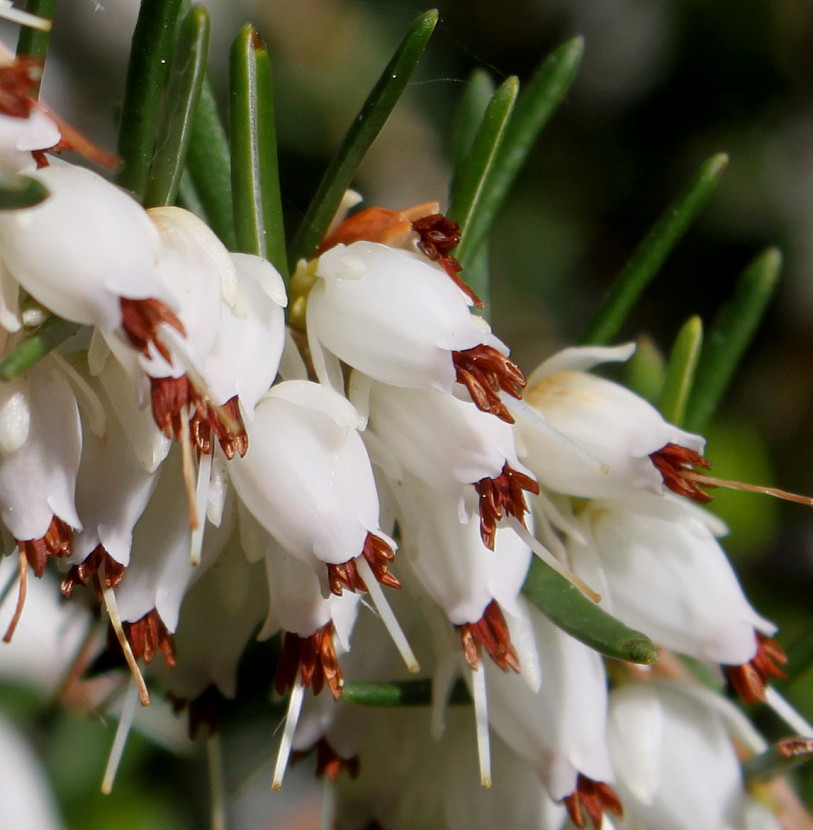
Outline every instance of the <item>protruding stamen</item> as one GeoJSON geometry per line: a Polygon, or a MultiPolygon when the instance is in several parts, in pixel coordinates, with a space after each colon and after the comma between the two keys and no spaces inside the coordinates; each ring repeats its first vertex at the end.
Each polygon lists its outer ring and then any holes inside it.
{"type": "Polygon", "coordinates": [[[211,830],[226,830],[226,801],[223,777],[223,769],[220,739],[218,734],[208,734],[206,741],[206,747],[211,813],[211,820],[210,824],[211,830]]]}
{"type": "Polygon", "coordinates": [[[298,677],[291,691],[284,729],[279,749],[271,787],[275,790],[281,790],[282,782],[289,761],[294,735],[301,711],[304,694],[305,685],[298,677]]]}
{"type": "Polygon", "coordinates": [[[142,706],[150,705],[150,697],[144,680],[123,627],[114,592],[110,587],[103,587],[102,592],[104,604],[112,627],[139,692],[139,698],[142,706]]]}
{"type": "Polygon", "coordinates": [[[512,517],[507,517],[507,523],[544,563],[566,579],[596,604],[601,601],[601,596],[558,560],[532,535],[524,525],[512,517]]]}
{"type": "Polygon", "coordinates": [[[172,668],[176,661],[173,635],[167,629],[155,608],[136,621],[123,623],[123,628],[135,659],[144,659],[145,663],[149,664],[158,652],[162,654],[167,665],[172,668]]]}
{"type": "Polygon", "coordinates": [[[563,800],[572,822],[577,827],[585,827],[588,816],[596,830],[601,827],[604,811],[610,811],[619,817],[623,817],[623,807],[619,798],[611,786],[601,781],[595,781],[579,773],[577,779],[575,791],[563,800]]]}
{"type": "Polygon", "coordinates": [[[27,596],[27,585],[28,561],[23,551],[18,551],[19,562],[18,566],[19,572],[19,583],[17,604],[12,618],[2,640],[7,643],[11,642],[13,636],[22,614],[27,596]]]}
{"type": "MultiPolygon", "coordinates": [[[[395,557],[395,553],[387,542],[368,531],[363,548],[362,553],[377,581],[382,584],[394,588],[401,588],[401,582],[389,571],[389,566],[395,557]]],[[[331,593],[341,597],[344,586],[353,591],[368,591],[367,585],[359,573],[356,564],[358,557],[343,563],[327,565],[328,577],[331,593]]]]}
{"type": "Polygon", "coordinates": [[[310,636],[304,637],[291,632],[286,632],[277,667],[274,683],[276,691],[281,694],[299,684],[305,687],[312,686],[314,694],[319,694],[326,682],[334,699],[340,698],[343,683],[341,669],[337,659],[333,637],[334,629],[331,621],[310,636]]]}
{"type": "Polygon", "coordinates": [[[473,485],[479,496],[480,528],[482,541],[490,550],[494,550],[496,537],[497,523],[507,515],[512,516],[524,525],[527,506],[523,490],[537,495],[540,491],[538,483],[533,479],[515,470],[506,462],[499,476],[492,478],[484,478],[473,485]]]}
{"type": "Polygon", "coordinates": [[[183,482],[187,500],[188,524],[190,531],[194,532],[202,523],[197,509],[196,488],[192,457],[192,450],[188,414],[186,408],[181,411],[180,426],[180,440],[183,482]]]}
{"type": "Polygon", "coordinates": [[[21,540],[16,540],[19,550],[24,553],[36,576],[42,578],[48,557],[63,558],[72,554],[73,532],[70,526],[58,517],[54,516],[44,536],[37,539],[21,540]]]}
{"type": "Polygon", "coordinates": [[[774,687],[767,687],[765,691],[765,702],[779,718],[783,720],[793,731],[799,735],[804,736],[809,740],[813,739],[813,726],[784,698],[779,693],[774,687]]]}
{"type": "Polygon", "coordinates": [[[517,366],[506,356],[493,347],[482,344],[470,349],[452,352],[452,357],[456,372],[456,380],[467,388],[474,404],[481,410],[495,415],[507,423],[514,423],[514,419],[502,401],[500,391],[519,399],[526,382],[524,376],[517,366]]]}
{"type": "Polygon", "coordinates": [[[131,678],[125,695],[119,720],[105,770],[101,786],[101,792],[106,795],[111,793],[117,772],[135,715],[136,702],[138,698],[138,689],[135,680],[131,678]]]}
{"type": "Polygon", "coordinates": [[[72,566],[61,582],[61,592],[66,597],[70,597],[77,583],[85,587],[93,580],[95,592],[100,603],[102,603],[102,598],[99,577],[103,574],[105,588],[116,588],[120,583],[126,571],[125,566],[116,561],[100,543],[85,559],[81,564],[72,566]]]}
{"type": "Polygon", "coordinates": [[[766,701],[766,686],[770,678],[786,679],[787,676],[782,667],[786,665],[787,658],[781,646],[772,639],[759,632],[755,632],[757,647],[756,655],[747,663],[737,666],[725,666],[728,678],[743,701],[749,704],[754,704],[766,701]]]}
{"type": "Polygon", "coordinates": [[[213,454],[201,454],[198,460],[198,473],[195,506],[197,525],[192,532],[190,542],[190,564],[197,567],[201,561],[203,540],[206,523],[207,508],[209,497],[210,482],[213,462],[213,454]]]}
{"type": "Polygon", "coordinates": [[[168,349],[158,335],[159,326],[165,324],[173,328],[182,335],[186,335],[185,328],[174,312],[164,303],[156,298],[132,299],[121,297],[120,302],[122,321],[121,325],[131,344],[136,350],[145,355],[149,355],[149,343],[153,345],[158,352],[168,363],[172,364],[172,359],[168,349]]]}
{"type": "Polygon", "coordinates": [[[491,770],[490,739],[488,720],[488,713],[485,671],[483,666],[471,667],[477,743],[481,787],[490,788],[492,784],[491,770]]]}
{"type": "Polygon", "coordinates": [[[317,257],[338,244],[349,245],[358,241],[376,242],[395,247],[407,240],[413,227],[413,222],[426,215],[436,213],[439,206],[437,201],[412,207],[401,211],[377,207],[373,207],[360,211],[345,219],[332,231],[326,236],[317,249],[316,253],[317,257]]]}
{"type": "Polygon", "coordinates": [[[458,223],[448,219],[443,214],[435,213],[413,221],[412,228],[419,236],[418,248],[430,259],[439,263],[450,278],[472,302],[476,308],[483,309],[483,303],[474,291],[460,278],[459,273],[463,268],[451,252],[460,243],[461,233],[458,223]]]}
{"type": "Polygon", "coordinates": [[[357,562],[357,567],[368,588],[370,596],[389,634],[400,654],[409,672],[416,673],[420,670],[420,666],[403,630],[389,604],[379,583],[375,578],[370,566],[364,557],[358,557],[357,562]]]}
{"type": "Polygon", "coordinates": [[[474,671],[480,666],[480,646],[484,648],[497,666],[505,671],[512,670],[519,673],[520,665],[516,651],[511,642],[509,630],[500,607],[495,599],[486,607],[481,618],[477,622],[463,624],[458,626],[465,659],[474,671]]]}

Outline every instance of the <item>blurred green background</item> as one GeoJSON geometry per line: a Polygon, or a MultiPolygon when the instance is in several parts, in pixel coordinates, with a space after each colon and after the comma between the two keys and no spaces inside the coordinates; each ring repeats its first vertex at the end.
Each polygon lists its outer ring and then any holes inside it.
{"type": "MultiPolygon", "coordinates": [[[[357,186],[369,203],[395,208],[446,197],[453,112],[473,68],[484,67],[497,82],[514,73],[525,80],[551,48],[576,34],[585,35],[585,56],[577,80],[541,138],[498,222],[492,239],[493,325],[527,372],[554,349],[579,340],[606,290],[650,225],[705,158],[725,150],[731,163],[708,206],[669,260],[625,328],[622,340],[648,334],[666,351],[684,319],[695,313],[710,321],[746,263],[767,245],[779,245],[786,259],[780,290],[708,437],[714,473],[813,494],[813,150],[813,5],[803,0],[456,0],[438,3],[442,20],[413,83],[361,171],[357,186]]],[[[212,76],[224,99],[224,65],[231,40],[244,21],[252,20],[269,44],[276,72],[281,164],[286,210],[294,228],[332,152],[410,21],[424,6],[414,2],[346,2],[342,0],[213,0],[212,76]]],[[[53,712],[33,720],[31,701],[9,690],[9,702],[42,748],[71,828],[175,828],[200,826],[207,807],[204,766],[176,762],[144,739],[133,739],[116,793],[105,799],[95,793],[112,731],[99,722],[53,712]]],[[[813,719],[813,679],[805,639],[813,629],[813,512],[755,495],[720,493],[713,504],[733,529],[727,544],[757,609],[781,625],[780,643],[791,650],[793,680],[780,688],[813,719]]],[[[115,113],[122,94],[126,56],[137,3],[60,0],[45,96],[58,112],[108,148],[115,148],[115,113]]],[[[265,795],[235,827],[292,827],[294,822],[268,823],[265,795]]],[[[777,725],[757,713],[768,731],[777,725]]]]}

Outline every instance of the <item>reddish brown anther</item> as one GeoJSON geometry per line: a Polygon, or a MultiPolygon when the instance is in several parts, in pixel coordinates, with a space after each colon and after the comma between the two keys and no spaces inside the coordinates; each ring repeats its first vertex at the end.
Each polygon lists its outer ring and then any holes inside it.
{"type": "Polygon", "coordinates": [[[623,807],[619,798],[611,786],[603,782],[593,780],[579,773],[577,779],[575,791],[563,800],[572,822],[577,827],[585,827],[588,816],[596,830],[601,827],[604,811],[610,811],[619,817],[623,817],[623,807]]]}
{"type": "Polygon", "coordinates": [[[507,423],[514,423],[514,419],[501,400],[500,394],[501,390],[516,398],[520,398],[526,382],[524,376],[520,370],[509,358],[490,346],[480,345],[470,349],[452,352],[452,357],[456,372],[456,380],[467,388],[474,404],[481,410],[495,415],[507,423]]]}
{"type": "Polygon", "coordinates": [[[227,458],[231,459],[236,455],[244,456],[248,447],[248,438],[240,411],[238,397],[234,397],[221,406],[214,406],[198,392],[187,376],[150,378],[153,417],[160,430],[169,438],[180,440],[183,434],[182,419],[188,413],[191,443],[206,455],[212,452],[212,433],[216,436],[227,458]]]}
{"type": "MultiPolygon", "coordinates": [[[[175,648],[173,636],[167,629],[155,608],[135,622],[124,622],[123,627],[128,642],[136,659],[144,659],[145,663],[150,663],[158,652],[162,654],[167,665],[172,668],[175,664],[175,648]]],[[[115,641],[111,638],[111,647],[115,641]]]]}
{"type": "Polygon", "coordinates": [[[478,621],[457,626],[461,639],[465,659],[473,669],[478,669],[480,658],[480,646],[484,648],[498,667],[505,671],[512,670],[516,672],[520,671],[519,659],[510,639],[510,634],[503,614],[496,600],[492,600],[478,621]]]}
{"type": "Polygon", "coordinates": [[[118,586],[123,578],[126,571],[125,566],[116,561],[100,543],[81,564],[72,566],[61,582],[61,593],[66,597],[70,597],[77,584],[87,587],[92,582],[98,602],[103,603],[102,588],[114,588],[118,586]]]}
{"type": "Polygon", "coordinates": [[[37,577],[42,577],[44,573],[47,557],[63,558],[68,556],[72,553],[73,532],[70,526],[58,517],[54,516],[44,536],[37,539],[21,540],[15,540],[20,551],[24,553],[29,564],[37,577]]]}
{"type": "Polygon", "coordinates": [[[696,466],[707,470],[710,466],[708,460],[697,452],[676,444],[670,443],[649,456],[653,464],[660,473],[666,486],[677,494],[703,504],[710,502],[713,498],[702,490],[699,485],[689,474],[693,474],[696,466]]]}
{"type": "Polygon", "coordinates": [[[226,699],[214,684],[210,684],[204,691],[191,701],[168,692],[167,697],[172,705],[173,711],[176,715],[188,708],[188,732],[190,739],[195,740],[202,725],[206,727],[209,735],[217,734],[222,718],[222,714],[226,699]]]}
{"type": "Polygon", "coordinates": [[[766,685],[771,678],[786,679],[787,675],[783,669],[787,662],[787,656],[777,642],[759,632],[755,632],[757,647],[756,655],[749,662],[742,665],[725,667],[728,678],[736,691],[743,701],[749,704],[755,704],[766,700],[766,685]]]}
{"type": "Polygon", "coordinates": [[[344,758],[336,752],[326,739],[321,738],[314,746],[307,750],[294,751],[290,758],[292,764],[316,752],[316,774],[318,778],[326,777],[335,783],[343,770],[353,779],[358,778],[360,771],[360,760],[357,754],[349,758],[344,758]]]}
{"type": "MultiPolygon", "coordinates": [[[[362,554],[369,565],[377,581],[383,585],[394,588],[401,588],[401,583],[389,570],[389,566],[395,558],[395,554],[389,544],[379,537],[368,532],[363,548],[362,554]]],[[[367,591],[367,587],[356,566],[356,558],[343,563],[327,565],[328,579],[331,592],[338,596],[342,595],[344,586],[353,591],[367,591]]]]}
{"type": "Polygon", "coordinates": [[[483,309],[483,303],[473,290],[460,278],[459,273],[462,269],[461,265],[451,252],[459,243],[461,238],[461,232],[458,223],[448,219],[442,214],[436,213],[419,219],[412,223],[412,228],[419,236],[418,248],[430,259],[439,263],[448,275],[478,309],[483,309]]]}
{"type": "Polygon", "coordinates": [[[35,92],[42,74],[42,63],[35,59],[27,57],[20,57],[10,63],[0,67],[0,113],[13,117],[28,118],[32,109],[36,105],[35,92]]]}
{"type": "Polygon", "coordinates": [[[172,310],[161,301],[155,298],[139,299],[130,299],[121,297],[120,302],[123,329],[133,347],[142,354],[149,354],[148,346],[151,342],[156,350],[168,363],[172,364],[171,354],[158,336],[158,329],[161,324],[169,325],[182,335],[186,334],[184,326],[172,310]]]}
{"type": "Polygon", "coordinates": [[[497,523],[507,515],[513,516],[524,525],[527,506],[523,491],[539,494],[539,485],[534,479],[515,470],[506,462],[500,475],[494,478],[484,478],[473,484],[479,496],[480,530],[482,541],[490,550],[494,550],[496,535],[497,523]]]}
{"type": "Polygon", "coordinates": [[[280,694],[293,687],[298,675],[302,685],[306,687],[311,686],[315,695],[319,694],[326,683],[334,699],[340,698],[343,683],[341,669],[337,660],[333,638],[333,623],[329,622],[310,636],[302,637],[291,632],[286,632],[274,682],[276,691],[280,694]]]}

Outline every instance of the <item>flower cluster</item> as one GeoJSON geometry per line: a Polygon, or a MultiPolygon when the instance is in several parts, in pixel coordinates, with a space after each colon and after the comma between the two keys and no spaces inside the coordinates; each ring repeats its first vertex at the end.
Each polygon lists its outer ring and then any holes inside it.
{"type": "Polygon", "coordinates": [[[706,830],[779,825],[743,788],[733,736],[754,753],[764,746],[731,703],[673,671],[613,667],[612,684],[603,657],[562,629],[522,596],[532,557],[665,649],[723,669],[747,702],[769,699],[768,680],[782,676],[783,653],[770,638],[775,629],[750,607],[717,540],[724,529],[705,509],[703,439],[666,423],[654,408],[629,391],[590,372],[597,364],[628,359],[633,347],[568,349],[546,360],[527,380],[482,317],[453,253],[460,231],[430,204],[403,211],[368,209],[336,223],[311,260],[301,262],[290,285],[291,311],[282,277],[261,257],[230,253],[198,217],[177,207],[147,209],[97,174],[47,153],[61,142],[59,126],[31,99],[32,65],[19,61],[0,71],[0,168],[44,184],[49,196],[37,206],[0,211],[0,333],[6,354],[48,313],[83,326],[78,335],[0,389],[0,518],[19,555],[19,601],[5,639],[24,617],[28,570],[41,577],[53,558],[62,574],[62,592],[97,602],[147,704],[143,664],[189,715],[191,728],[217,729],[218,702],[237,695],[237,664],[251,638],[281,638],[275,690],[290,697],[273,782],[279,788],[292,752],[316,751],[318,770],[339,781],[338,827],[354,827],[550,827],[579,826],[706,830]],[[432,705],[398,713],[362,710],[341,698],[346,681],[401,680],[419,671],[432,679],[432,705]],[[474,711],[447,705],[462,677],[474,711]]]}

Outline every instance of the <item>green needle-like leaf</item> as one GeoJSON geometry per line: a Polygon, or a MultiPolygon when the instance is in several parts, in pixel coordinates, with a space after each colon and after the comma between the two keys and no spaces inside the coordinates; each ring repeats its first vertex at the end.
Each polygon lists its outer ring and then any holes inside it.
{"type": "Polygon", "coordinates": [[[354,120],[333,160],[328,167],[310,204],[292,245],[290,261],[293,266],[300,258],[310,258],[318,246],[339,206],[344,193],[350,186],[358,168],[367,151],[381,130],[410,79],[437,24],[438,12],[430,9],[416,19],[354,120]]]}
{"type": "Polygon", "coordinates": [[[495,85],[489,74],[484,69],[475,69],[472,73],[462,95],[456,116],[452,142],[453,149],[452,162],[453,169],[457,169],[466,155],[470,150],[486,110],[495,92],[495,85]]]}
{"type": "Polygon", "coordinates": [[[482,208],[487,194],[486,186],[506,131],[509,119],[513,110],[519,90],[519,83],[517,77],[510,77],[496,90],[486,110],[470,149],[455,173],[447,216],[460,225],[461,241],[453,253],[465,270],[482,239],[471,237],[470,231],[476,228],[473,222],[482,208]]]}
{"type": "MultiPolygon", "coordinates": [[[[45,30],[22,26],[19,35],[17,45],[17,55],[30,57],[44,63],[46,59],[51,37],[51,29],[45,30]]],[[[28,0],[25,6],[26,12],[47,20],[53,20],[57,0],[28,0]]]]}
{"type": "Polygon", "coordinates": [[[583,53],[584,43],[580,36],[561,45],[544,61],[519,96],[493,163],[477,207],[469,222],[461,244],[455,254],[465,267],[475,255],[485,239],[502,204],[540,133],[558,106],[576,75],[583,53]]]}
{"type": "Polygon", "coordinates": [[[522,593],[553,622],[573,637],[606,656],[625,661],[642,664],[653,664],[657,659],[657,649],[647,636],[628,627],[604,611],[559,574],[539,560],[533,559],[522,593]]]}
{"type": "Polygon", "coordinates": [[[117,177],[117,183],[141,197],[146,188],[155,145],[155,130],[159,113],[161,96],[166,84],[167,69],[172,56],[181,0],[142,0],[136,27],[134,32],[119,131],[118,150],[122,165],[117,177]]]}
{"type": "Polygon", "coordinates": [[[192,126],[192,136],[187,153],[187,169],[209,225],[229,250],[236,250],[231,185],[231,164],[228,138],[221,119],[209,80],[205,77],[192,126]]]}
{"type": "Polygon", "coordinates": [[[728,163],[728,157],[724,154],[718,154],[706,161],[640,244],[612,287],[602,308],[583,340],[583,344],[609,344],[621,328],[634,304],[709,198],[728,163]]]}
{"type": "Polygon", "coordinates": [[[693,316],[683,326],[677,336],[669,359],[660,407],[661,412],[665,420],[678,426],[683,424],[702,345],[703,335],[702,320],[697,316],[693,316]]]}
{"type": "MultiPolygon", "coordinates": [[[[345,684],[342,691],[342,699],[359,705],[371,707],[428,706],[432,700],[432,681],[427,679],[380,682],[353,682],[345,684]]],[[[470,704],[471,698],[465,684],[459,681],[453,688],[449,700],[449,704],[470,704]]]]}
{"type": "Polygon", "coordinates": [[[660,400],[665,381],[665,361],[662,353],[655,342],[649,336],[643,335],[636,340],[636,350],[631,358],[625,365],[625,383],[630,389],[653,405],[657,405],[660,400]]]}
{"type": "Polygon", "coordinates": [[[791,737],[779,741],[761,754],[747,760],[743,765],[743,777],[747,783],[773,778],[781,775],[785,775],[795,767],[813,758],[813,738],[791,737]]]}
{"type": "Polygon", "coordinates": [[[21,342],[0,361],[0,380],[7,381],[19,376],[51,351],[72,336],[81,328],[78,324],[66,321],[56,316],[50,316],[36,331],[21,342]]]}
{"type": "Polygon", "coordinates": [[[0,172],[0,210],[9,210],[27,208],[38,204],[45,200],[50,193],[42,182],[28,176],[9,173],[0,172]]]}
{"type": "Polygon", "coordinates": [[[274,103],[270,60],[264,43],[254,28],[247,24],[240,32],[231,50],[231,177],[237,250],[265,257],[286,277],[287,271],[284,229],[279,184],[274,103]]]}
{"type": "Polygon", "coordinates": [[[192,127],[205,74],[209,40],[210,20],[208,12],[203,7],[193,7],[186,16],[181,26],[167,81],[167,86],[156,130],[156,151],[150,170],[148,182],[143,201],[145,208],[173,204],[179,188],[192,132],[192,127]]]}
{"type": "Polygon", "coordinates": [[[721,311],[710,330],[701,358],[686,420],[687,429],[697,432],[703,432],[724,393],[737,366],[752,338],[769,302],[781,271],[782,257],[779,249],[769,248],[753,260],[742,274],[731,298],[721,311]]]}

